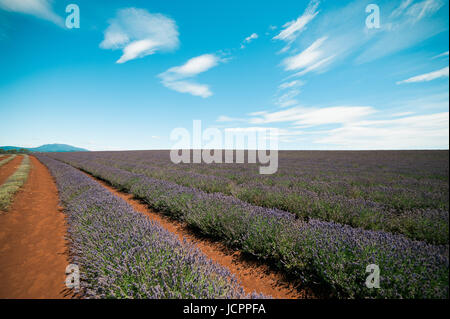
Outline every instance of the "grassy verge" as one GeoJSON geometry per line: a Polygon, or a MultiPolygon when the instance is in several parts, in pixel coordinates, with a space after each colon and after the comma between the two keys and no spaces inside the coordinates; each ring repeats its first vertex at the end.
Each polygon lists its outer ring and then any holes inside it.
{"type": "Polygon", "coordinates": [[[16,155],[12,155],[12,156],[7,157],[1,160],[0,161],[0,167],[1,167],[11,161],[16,157],[16,155]]]}
{"type": "Polygon", "coordinates": [[[23,159],[21,164],[17,170],[6,180],[4,184],[0,186],[0,211],[7,211],[10,204],[14,195],[21,186],[26,182],[30,168],[31,167],[29,157],[28,155],[24,155],[24,159],[23,159]]]}

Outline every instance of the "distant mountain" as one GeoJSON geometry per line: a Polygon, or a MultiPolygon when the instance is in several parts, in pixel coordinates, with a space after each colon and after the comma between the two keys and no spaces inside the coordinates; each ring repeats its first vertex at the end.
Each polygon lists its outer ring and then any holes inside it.
{"type": "Polygon", "coordinates": [[[0,146],[0,149],[8,150],[15,149],[26,149],[32,152],[72,152],[89,151],[89,150],[72,146],[71,145],[63,144],[46,144],[41,146],[33,148],[26,148],[14,146],[0,146]]]}

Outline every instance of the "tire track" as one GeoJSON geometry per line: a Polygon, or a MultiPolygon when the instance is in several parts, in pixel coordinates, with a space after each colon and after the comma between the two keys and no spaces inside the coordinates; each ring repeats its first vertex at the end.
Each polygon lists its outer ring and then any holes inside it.
{"type": "Polygon", "coordinates": [[[64,284],[66,267],[69,263],[68,253],[65,243],[66,227],[64,215],[58,208],[58,192],[53,179],[46,167],[34,157],[30,156],[32,166],[26,183],[17,193],[7,213],[0,215],[0,298],[65,298],[67,294],[64,284]]]}

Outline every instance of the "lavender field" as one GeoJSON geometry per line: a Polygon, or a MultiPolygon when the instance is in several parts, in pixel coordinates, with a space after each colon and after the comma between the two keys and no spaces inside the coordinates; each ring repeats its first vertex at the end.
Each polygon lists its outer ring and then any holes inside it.
{"type": "MultiPolygon", "coordinates": [[[[53,153],[48,156],[83,170],[145,201],[150,207],[175,219],[183,221],[202,234],[221,241],[232,247],[274,264],[283,271],[305,282],[320,282],[336,294],[346,298],[448,298],[449,279],[448,274],[449,229],[448,206],[448,151],[376,151],[364,152],[304,151],[280,152],[279,171],[273,175],[260,175],[256,164],[171,164],[168,151],[137,151],[133,152],[103,152],[53,153]],[[367,275],[365,269],[368,264],[378,264],[381,272],[381,289],[368,289],[364,284],[367,275]]],[[[61,186],[59,179],[56,161],[44,159],[61,186]]],[[[117,212],[117,219],[126,218],[117,212]]]]}
{"type": "Polygon", "coordinates": [[[69,224],[68,235],[73,262],[81,267],[81,292],[83,297],[92,298],[239,298],[261,297],[257,295],[246,295],[233,276],[225,269],[213,263],[191,245],[180,241],[175,236],[133,209],[127,203],[111,194],[98,184],[73,167],[45,156],[39,156],[39,160],[47,166],[56,180],[60,195],[61,202],[65,206],[69,224]]]}
{"type": "Polygon", "coordinates": [[[314,218],[327,221],[332,221],[356,227],[402,234],[412,239],[422,240],[434,244],[447,244],[449,240],[448,213],[448,151],[403,151],[357,152],[281,152],[278,173],[273,175],[259,175],[256,164],[174,164],[170,162],[168,151],[141,151],[139,152],[118,152],[80,153],[67,154],[60,158],[78,163],[90,162],[109,166],[210,193],[220,193],[232,196],[250,204],[270,208],[276,208],[293,214],[303,219],[314,218]]]}

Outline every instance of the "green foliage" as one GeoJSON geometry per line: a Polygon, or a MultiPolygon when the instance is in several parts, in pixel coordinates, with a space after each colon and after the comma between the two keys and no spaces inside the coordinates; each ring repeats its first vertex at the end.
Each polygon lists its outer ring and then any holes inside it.
{"type": "Polygon", "coordinates": [[[23,148],[17,149],[11,149],[5,150],[7,149],[0,148],[0,154],[31,154],[32,152],[27,149],[23,148]]]}
{"type": "Polygon", "coordinates": [[[7,211],[8,208],[12,200],[14,195],[20,187],[24,184],[27,179],[30,168],[30,163],[28,155],[25,155],[24,159],[18,169],[8,178],[4,184],[0,186],[0,211],[7,211]]]}
{"type": "Polygon", "coordinates": [[[10,156],[0,160],[0,167],[1,167],[11,161],[16,157],[16,155],[12,155],[10,156]]]}

